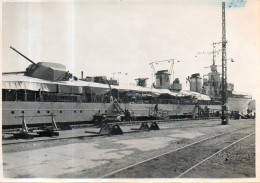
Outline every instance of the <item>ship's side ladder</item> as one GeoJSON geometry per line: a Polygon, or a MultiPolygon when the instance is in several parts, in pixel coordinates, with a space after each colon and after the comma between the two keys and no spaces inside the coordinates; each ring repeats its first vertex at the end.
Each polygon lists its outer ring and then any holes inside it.
{"type": "Polygon", "coordinates": [[[127,121],[131,121],[133,119],[133,115],[131,115],[131,111],[128,109],[127,108],[125,104],[118,98],[116,98],[118,99],[113,101],[113,105],[119,114],[124,114],[125,116],[125,120],[127,121]],[[121,104],[124,106],[125,110],[119,105],[121,104]],[[119,103],[120,101],[120,104],[119,103]]]}
{"type": "Polygon", "coordinates": [[[113,100],[113,105],[115,109],[116,109],[118,113],[125,113],[125,112],[118,102],[119,101],[124,105],[122,101],[119,99],[115,100],[113,100]]]}
{"type": "Polygon", "coordinates": [[[203,110],[201,106],[197,103],[195,103],[195,106],[192,112],[192,114],[196,116],[195,113],[196,113],[196,109],[198,109],[197,113],[199,117],[200,115],[203,110]]]}

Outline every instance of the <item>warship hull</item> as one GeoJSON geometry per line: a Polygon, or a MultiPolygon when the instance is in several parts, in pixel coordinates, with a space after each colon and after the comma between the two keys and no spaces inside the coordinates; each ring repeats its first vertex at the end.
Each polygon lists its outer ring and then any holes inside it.
{"type": "MultiPolygon", "coordinates": [[[[89,103],[67,102],[39,102],[17,101],[2,101],[2,123],[3,127],[13,126],[17,126],[22,124],[22,120],[21,116],[25,115],[25,119],[28,125],[47,124],[51,124],[51,114],[54,114],[55,122],[70,123],[76,123],[89,122],[93,121],[93,117],[97,112],[104,113],[107,111],[112,113],[115,110],[112,103],[89,103]]],[[[199,109],[193,104],[159,104],[158,106],[160,111],[166,111],[168,116],[189,115],[196,115],[199,109]]],[[[153,112],[154,104],[135,104],[129,103],[127,104],[119,104],[122,108],[126,108],[130,111],[133,112],[136,117],[147,117],[153,112]]],[[[249,103],[252,99],[240,98],[228,98],[228,106],[229,110],[238,111],[245,114],[249,103]]],[[[201,105],[202,108],[206,106],[210,109],[216,112],[221,110],[221,105],[201,105]]]]}
{"type": "MultiPolygon", "coordinates": [[[[38,124],[51,123],[51,118],[50,114],[54,114],[55,122],[65,122],[69,123],[78,122],[88,122],[93,121],[93,116],[100,111],[100,113],[111,112],[115,110],[112,103],[91,103],[57,102],[32,102],[10,101],[2,101],[2,125],[7,126],[22,125],[22,120],[21,116],[24,115],[27,125],[34,124],[38,124]]],[[[195,105],[171,104],[159,104],[159,110],[167,111],[168,115],[175,115],[192,114],[196,112],[196,108],[195,105]]],[[[149,116],[154,107],[154,104],[124,104],[122,108],[126,107],[129,111],[133,112],[136,117],[145,116],[149,116]]]]}

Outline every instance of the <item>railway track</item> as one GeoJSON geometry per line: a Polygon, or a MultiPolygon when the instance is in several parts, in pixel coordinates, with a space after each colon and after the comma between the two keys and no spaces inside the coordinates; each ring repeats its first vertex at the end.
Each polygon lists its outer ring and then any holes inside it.
{"type": "Polygon", "coordinates": [[[156,178],[161,177],[168,178],[178,178],[185,177],[185,175],[211,158],[224,151],[234,145],[255,134],[255,132],[251,130],[254,126],[254,125],[243,128],[235,129],[233,131],[211,136],[197,141],[170,151],[147,159],[124,167],[113,171],[102,176],[99,178],[156,178]],[[244,133],[239,133],[239,131],[244,131],[249,130],[246,135],[244,133]],[[216,143],[218,147],[213,147],[215,146],[211,145],[216,143]],[[202,154],[198,157],[196,156],[200,153],[202,154]],[[151,166],[153,168],[147,168],[151,166]],[[223,140],[226,138],[227,140],[223,140]]]}
{"type": "MultiPolygon", "coordinates": [[[[7,145],[11,145],[28,143],[42,142],[47,142],[61,140],[66,140],[84,138],[88,138],[104,136],[109,136],[105,134],[87,134],[85,135],[81,135],[70,137],[39,137],[32,139],[12,142],[8,142],[9,140],[2,141],[2,145],[6,146],[7,145]]],[[[203,125],[203,127],[213,127],[217,125],[215,124],[210,124],[212,121],[208,122],[196,123],[185,122],[181,124],[178,124],[178,126],[171,127],[165,128],[161,128],[161,130],[179,129],[183,129],[188,128],[197,127],[201,125],[203,125]]],[[[124,132],[124,134],[128,134],[137,133],[146,132],[148,131],[133,130],[132,131],[124,132]]],[[[136,125],[136,123],[121,123],[126,125],[128,125],[126,124],[133,126],[131,125],[136,125]]],[[[157,123],[161,124],[165,124],[166,122],[164,121],[163,123],[162,121],[157,123]]],[[[173,122],[168,122],[169,124],[173,122]]]]}
{"type": "MultiPolygon", "coordinates": [[[[191,129],[181,130],[157,131],[144,133],[140,133],[136,135],[114,136],[111,138],[85,138],[74,140],[65,140],[49,142],[48,139],[43,143],[34,143],[22,144],[24,143],[3,146],[3,152],[5,159],[6,174],[10,173],[16,173],[13,176],[23,177],[25,175],[29,175],[33,177],[44,176],[42,177],[93,178],[174,178],[178,177],[182,178],[202,176],[199,171],[209,167],[220,161],[219,157],[229,153],[235,146],[237,150],[237,154],[244,153],[244,171],[249,172],[248,176],[254,176],[254,159],[250,159],[250,164],[247,163],[248,152],[251,152],[250,157],[255,157],[252,153],[254,153],[254,134],[253,130],[255,125],[254,121],[237,121],[233,121],[227,126],[220,125],[216,120],[214,123],[215,127],[211,127],[211,121],[205,122],[197,121],[199,124],[193,129],[194,124],[187,123],[182,126],[191,129]],[[59,170],[59,172],[48,171],[44,173],[33,172],[39,168],[50,170],[52,166],[56,166],[59,170]],[[23,162],[27,157],[32,157],[28,162],[27,169],[20,172],[20,168],[24,166],[23,162]],[[17,156],[18,163],[9,163],[8,159],[17,156]],[[96,165],[95,162],[103,162],[102,165],[96,165]],[[104,150],[108,153],[108,158],[103,152],[104,150]],[[160,141],[165,137],[167,142],[160,141]],[[37,156],[36,163],[32,161],[37,156]],[[240,151],[242,147],[247,151],[240,151]],[[58,154],[59,159],[55,159],[58,154]],[[205,128],[200,127],[205,125],[205,128]],[[47,162],[42,164],[42,161],[47,162]]],[[[221,175],[216,173],[211,176],[215,169],[208,170],[209,178],[221,175]]],[[[175,124],[171,126],[175,129],[181,128],[175,124]]],[[[169,127],[165,123],[162,127],[169,127]]],[[[226,162],[224,161],[224,168],[226,168],[226,162]]],[[[235,167],[232,163],[231,169],[235,167]]],[[[203,175],[208,175],[205,171],[203,175]]]]}
{"type": "Polygon", "coordinates": [[[250,133],[250,134],[243,137],[228,145],[220,150],[213,154],[201,161],[196,164],[182,173],[177,176],[176,178],[180,178],[184,176],[184,175],[188,173],[197,167],[211,158],[222,152],[228,148],[234,145],[247,138],[255,134],[255,132],[254,132],[250,133]]]}

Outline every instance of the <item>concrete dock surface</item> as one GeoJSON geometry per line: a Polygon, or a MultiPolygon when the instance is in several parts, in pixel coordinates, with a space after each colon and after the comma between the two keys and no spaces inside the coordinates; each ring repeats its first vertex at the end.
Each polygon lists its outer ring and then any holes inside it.
{"type": "MultiPolygon", "coordinates": [[[[230,120],[228,125],[221,125],[221,120],[199,120],[159,123],[160,130],[154,131],[145,131],[138,133],[124,133],[123,135],[91,137],[81,137],[88,134],[84,132],[87,131],[99,132],[99,128],[86,128],[60,132],[60,140],[48,141],[49,137],[40,137],[46,141],[37,141],[37,139],[27,140],[16,140],[21,142],[26,141],[26,143],[3,145],[3,166],[5,178],[98,178],[113,172],[154,157],[182,147],[206,138],[224,133],[229,134],[228,137],[219,138],[210,144],[202,146],[204,147],[220,149],[213,144],[220,144],[224,143],[229,144],[233,141],[253,132],[255,128],[255,119],[237,120],[230,120]],[[65,139],[65,137],[75,137],[72,139],[65,139]],[[238,131],[232,135],[234,130],[238,131]]],[[[197,171],[193,170],[183,177],[206,177],[210,178],[251,177],[255,177],[255,136],[253,135],[240,143],[226,149],[223,153],[213,157],[197,167],[197,171]]],[[[108,178],[155,178],[154,175],[158,178],[174,178],[175,174],[170,174],[174,167],[170,166],[164,171],[164,165],[159,162],[146,167],[147,170],[159,168],[157,172],[163,172],[155,174],[146,174],[143,167],[136,169],[136,172],[130,173],[126,171],[116,176],[108,176],[108,178]]],[[[140,125],[119,125],[124,132],[130,132],[132,128],[141,126],[140,125]]],[[[186,151],[185,157],[196,154],[196,152],[186,151]]],[[[190,167],[194,165],[188,161],[186,167],[190,167]]],[[[211,153],[205,151],[205,158],[211,153]]],[[[11,141],[6,139],[3,144],[11,141]]],[[[201,161],[204,157],[198,156],[201,161]]],[[[165,157],[161,161],[165,161],[165,157]]],[[[194,156],[195,160],[198,157],[194,156]]],[[[204,151],[199,153],[203,154],[204,151]]]]}

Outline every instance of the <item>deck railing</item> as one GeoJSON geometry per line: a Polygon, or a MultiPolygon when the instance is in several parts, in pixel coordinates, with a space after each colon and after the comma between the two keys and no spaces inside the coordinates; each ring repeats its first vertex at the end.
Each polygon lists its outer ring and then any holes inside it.
{"type": "MultiPolygon", "coordinates": [[[[19,101],[42,102],[68,102],[91,103],[110,103],[110,96],[100,95],[77,94],[50,93],[47,93],[31,91],[26,91],[16,90],[18,91],[10,90],[6,90],[8,91],[2,90],[2,101],[19,101]]],[[[197,101],[195,101],[189,98],[172,98],[166,99],[157,97],[151,98],[134,98],[122,96],[118,96],[114,97],[117,98],[119,102],[119,103],[128,104],[157,104],[155,103],[164,104],[180,104],[195,105],[197,101]]],[[[201,105],[212,105],[219,104],[221,103],[210,101],[199,101],[200,106],[201,105]]]]}

